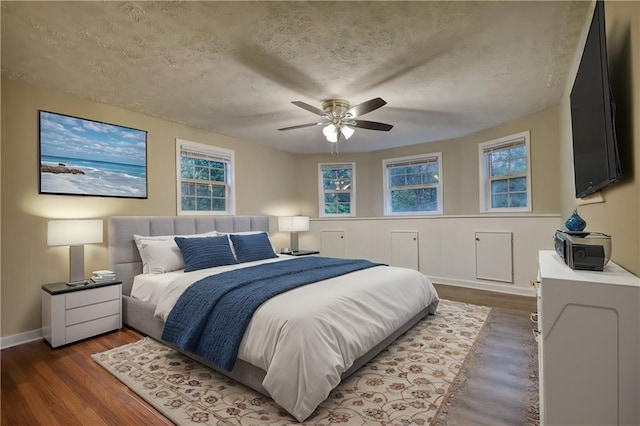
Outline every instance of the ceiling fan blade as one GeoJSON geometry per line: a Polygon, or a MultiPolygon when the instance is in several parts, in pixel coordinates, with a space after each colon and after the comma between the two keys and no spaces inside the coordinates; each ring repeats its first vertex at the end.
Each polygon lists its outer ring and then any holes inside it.
{"type": "Polygon", "coordinates": [[[314,126],[326,124],[327,123],[322,123],[318,122],[320,123],[311,123],[299,125],[283,128],[277,129],[283,131],[288,130],[297,129],[314,126]]]}
{"type": "Polygon", "coordinates": [[[322,110],[306,103],[301,101],[293,101],[292,103],[297,106],[308,111],[321,116],[327,116],[327,114],[322,110]]]}
{"type": "Polygon", "coordinates": [[[352,117],[357,117],[365,114],[375,110],[387,104],[383,99],[378,97],[364,102],[350,108],[347,112],[347,114],[351,114],[352,117]]]}
{"type": "Polygon", "coordinates": [[[372,130],[386,131],[390,131],[393,127],[393,125],[377,122],[362,120],[354,120],[354,124],[348,124],[354,127],[372,130]]]}

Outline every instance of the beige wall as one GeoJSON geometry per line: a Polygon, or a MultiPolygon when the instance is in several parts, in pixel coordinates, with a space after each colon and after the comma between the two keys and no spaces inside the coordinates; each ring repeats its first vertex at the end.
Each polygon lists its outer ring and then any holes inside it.
{"type": "MultiPolygon", "coordinates": [[[[275,216],[299,213],[295,193],[295,180],[291,178],[295,170],[294,156],[288,153],[140,114],[3,79],[2,83],[1,226],[2,266],[1,279],[2,337],[41,328],[40,299],[40,285],[68,279],[68,247],[47,247],[46,242],[46,223],[49,218],[105,218],[111,215],[176,215],[175,142],[177,138],[234,149],[236,154],[237,214],[266,214],[275,216]],[[147,130],[148,196],[146,200],[115,198],[45,195],[38,195],[38,108],[50,111],[147,130]]],[[[106,243],[101,245],[86,245],[85,250],[85,272],[107,267],[106,243]]],[[[286,240],[286,235],[275,236],[286,240]]]]}
{"type": "Polygon", "coordinates": [[[362,154],[341,154],[335,158],[329,155],[301,155],[297,157],[298,198],[301,208],[301,213],[313,217],[318,217],[318,179],[317,164],[321,162],[356,161],[356,209],[357,217],[376,217],[383,216],[382,159],[434,152],[442,152],[443,156],[444,215],[479,214],[479,174],[478,143],[528,130],[531,132],[532,195],[533,213],[558,213],[560,208],[558,183],[559,177],[558,144],[558,108],[554,107],[480,132],[460,138],[362,154]]]}
{"type": "MultiPolygon", "coordinates": [[[[640,275],[640,2],[605,1],[605,10],[610,81],[617,107],[617,123],[618,142],[623,169],[623,180],[600,192],[606,202],[579,206],[577,210],[587,223],[587,230],[607,233],[612,236],[612,259],[619,264],[636,275],[640,275]]],[[[572,135],[569,97],[582,49],[576,55],[571,76],[568,80],[560,107],[560,146],[562,179],[561,200],[561,214],[566,218],[577,205],[573,175],[572,135]]],[[[585,22],[582,44],[586,38],[587,27],[590,22],[590,13],[589,22],[585,22]]]]}

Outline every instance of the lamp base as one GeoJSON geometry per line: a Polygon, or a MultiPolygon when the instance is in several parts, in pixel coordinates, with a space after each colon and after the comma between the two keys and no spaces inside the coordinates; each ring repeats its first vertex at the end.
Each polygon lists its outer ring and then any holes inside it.
{"type": "Polygon", "coordinates": [[[67,285],[72,287],[84,285],[88,284],[90,282],[87,280],[81,280],[79,281],[70,281],[66,283],[67,285]]]}

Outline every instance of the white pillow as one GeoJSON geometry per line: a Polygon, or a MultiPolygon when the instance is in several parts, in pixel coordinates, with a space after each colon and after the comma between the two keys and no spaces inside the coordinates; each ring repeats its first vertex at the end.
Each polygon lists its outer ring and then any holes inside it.
{"type": "Polygon", "coordinates": [[[147,273],[154,274],[164,273],[184,269],[184,261],[180,250],[174,240],[144,240],[142,243],[141,257],[146,260],[147,273]]]}
{"type": "Polygon", "coordinates": [[[169,272],[168,268],[172,268],[175,264],[174,246],[179,253],[181,267],[173,270],[182,269],[184,265],[181,253],[174,239],[175,236],[186,237],[190,238],[197,237],[207,237],[220,235],[215,231],[211,231],[206,233],[189,235],[174,235],[152,236],[145,236],[134,234],[133,236],[143,264],[143,273],[163,273],[161,272],[151,272],[149,267],[150,257],[152,254],[154,258],[154,270],[158,271],[168,269],[163,272],[169,272]],[[144,249],[143,245],[159,241],[169,241],[169,244],[161,245],[155,245],[151,248],[144,249]],[[164,265],[161,263],[163,260],[168,262],[164,265]],[[163,249],[167,253],[160,253],[163,249]]]}

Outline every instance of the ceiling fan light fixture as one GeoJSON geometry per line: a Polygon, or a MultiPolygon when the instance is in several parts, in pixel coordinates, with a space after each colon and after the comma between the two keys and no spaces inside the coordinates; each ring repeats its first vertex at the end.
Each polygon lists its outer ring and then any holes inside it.
{"type": "Polygon", "coordinates": [[[277,130],[290,130],[304,128],[319,125],[323,126],[322,131],[327,141],[331,143],[331,151],[333,155],[338,153],[338,144],[341,139],[346,140],[350,139],[355,132],[355,128],[361,128],[380,131],[388,131],[392,129],[393,125],[371,121],[357,119],[362,115],[367,114],[387,104],[382,98],[374,98],[352,107],[349,102],[343,99],[327,99],[322,102],[322,109],[313,106],[301,101],[294,101],[293,104],[299,107],[315,114],[328,121],[285,127],[277,130]]]}

